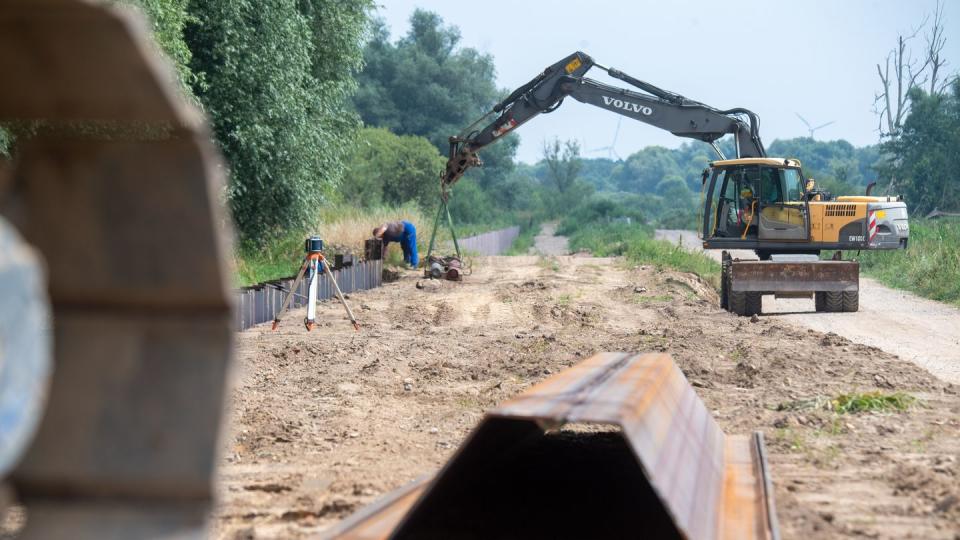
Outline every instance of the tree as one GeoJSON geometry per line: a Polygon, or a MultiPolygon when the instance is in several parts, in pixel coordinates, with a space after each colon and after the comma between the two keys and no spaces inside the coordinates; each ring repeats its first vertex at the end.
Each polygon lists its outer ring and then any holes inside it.
{"type": "Polygon", "coordinates": [[[401,205],[412,200],[425,209],[435,205],[439,191],[439,173],[445,161],[429,141],[421,137],[396,135],[384,128],[364,128],[361,132],[356,146],[348,162],[346,178],[340,191],[344,201],[356,206],[375,206],[380,204],[401,205]]]}
{"type": "Polygon", "coordinates": [[[550,191],[551,211],[552,216],[561,215],[576,207],[593,193],[593,187],[579,179],[582,163],[579,144],[575,141],[571,140],[561,143],[558,138],[553,141],[544,143],[543,154],[543,161],[546,167],[546,185],[550,191]]]}
{"type": "Polygon", "coordinates": [[[358,65],[364,28],[355,14],[364,3],[347,2],[342,11],[334,0],[255,2],[251,0],[212,0],[190,3],[193,19],[186,28],[186,41],[193,54],[191,69],[205,78],[205,84],[193,87],[212,119],[215,137],[232,170],[227,196],[242,240],[256,245],[308,224],[318,205],[329,198],[342,177],[344,160],[359,122],[343,106],[351,85],[349,74],[358,65]],[[319,29],[346,24],[336,39],[318,35],[319,29]],[[333,66],[346,58],[339,68],[333,66]]]}
{"type": "MultiPolygon", "coordinates": [[[[887,54],[883,67],[876,65],[881,84],[881,91],[875,95],[875,109],[879,117],[881,138],[890,143],[886,148],[896,148],[897,139],[901,136],[905,119],[909,116],[913,103],[911,97],[923,95],[922,88],[928,84],[927,96],[936,96],[944,94],[958,75],[945,73],[947,62],[942,55],[946,42],[944,35],[943,4],[939,1],[933,13],[931,23],[928,28],[929,16],[907,36],[901,35],[897,37],[897,46],[887,54]],[[921,57],[915,57],[910,43],[925,29],[925,45],[921,57]]],[[[888,173],[887,188],[892,191],[897,188],[898,178],[894,173],[899,167],[890,161],[894,156],[884,156],[887,163],[880,165],[888,173]]]]}
{"type": "Polygon", "coordinates": [[[911,112],[904,122],[900,136],[884,143],[883,148],[893,157],[887,164],[890,174],[900,179],[900,188],[914,215],[923,215],[934,209],[953,211],[960,210],[960,155],[957,151],[960,146],[960,80],[955,79],[947,94],[930,94],[919,88],[913,88],[908,96],[912,103],[911,112]]]}
{"type": "MultiPolygon", "coordinates": [[[[366,125],[388,128],[395,133],[425,137],[433,143],[442,155],[448,154],[448,137],[456,134],[490,110],[506,93],[496,88],[493,58],[472,48],[460,46],[461,36],[456,26],[446,26],[437,14],[419,9],[412,14],[410,31],[395,43],[391,43],[389,32],[381,20],[375,24],[371,39],[364,52],[365,67],[358,77],[359,88],[352,101],[366,125]]],[[[491,184],[506,177],[513,168],[518,139],[512,134],[482,150],[484,167],[470,170],[467,176],[489,191],[491,184]]]]}
{"type": "Polygon", "coordinates": [[[660,181],[669,174],[681,175],[681,169],[674,157],[675,151],[659,146],[650,146],[642,149],[629,156],[621,168],[616,170],[617,181],[621,190],[636,193],[646,193],[653,192],[660,181]]]}
{"type": "Polygon", "coordinates": [[[171,60],[178,74],[184,89],[189,92],[190,87],[199,82],[191,70],[190,65],[192,54],[184,39],[184,30],[186,25],[191,19],[188,10],[189,0],[122,0],[128,3],[140,7],[150,22],[153,36],[160,48],[171,60]]]}
{"type": "Polygon", "coordinates": [[[911,90],[929,85],[927,93],[933,95],[944,93],[956,75],[950,76],[945,74],[946,60],[942,55],[946,42],[944,35],[943,3],[939,1],[932,15],[932,21],[928,28],[929,15],[908,35],[898,35],[897,46],[889,52],[882,68],[879,62],[876,66],[882,89],[875,96],[875,109],[879,118],[881,136],[895,138],[899,135],[904,119],[908,116],[911,105],[909,97],[911,90]],[[928,27],[924,36],[925,46],[920,56],[916,58],[910,44],[928,27]]]}
{"type": "Polygon", "coordinates": [[[562,194],[571,190],[575,184],[582,166],[579,144],[572,139],[562,143],[557,139],[551,142],[544,142],[543,159],[549,172],[548,177],[551,184],[562,194]]]}
{"type": "Polygon", "coordinates": [[[4,127],[0,126],[0,161],[11,158],[10,153],[13,142],[13,137],[4,127]]]}

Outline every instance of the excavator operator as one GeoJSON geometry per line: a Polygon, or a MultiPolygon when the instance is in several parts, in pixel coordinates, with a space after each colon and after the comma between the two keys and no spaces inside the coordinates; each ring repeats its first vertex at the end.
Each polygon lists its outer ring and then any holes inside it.
{"type": "Polygon", "coordinates": [[[755,226],[754,219],[754,213],[756,202],[753,189],[748,184],[740,190],[740,203],[738,206],[738,224],[741,229],[741,233],[745,233],[748,226],[755,226]]]}

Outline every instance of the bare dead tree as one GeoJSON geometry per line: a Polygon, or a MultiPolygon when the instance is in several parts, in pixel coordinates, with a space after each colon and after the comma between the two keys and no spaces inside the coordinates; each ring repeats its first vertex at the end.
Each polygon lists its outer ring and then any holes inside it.
{"type": "Polygon", "coordinates": [[[932,25],[926,37],[926,54],[929,64],[930,73],[929,80],[929,94],[934,95],[944,93],[953,77],[943,76],[947,62],[942,53],[946,43],[944,35],[943,6],[943,1],[939,2],[933,15],[932,25]]]}
{"type": "Polygon", "coordinates": [[[910,105],[908,95],[911,89],[925,82],[925,72],[929,64],[929,57],[922,62],[913,57],[909,44],[920,32],[927,23],[927,18],[907,36],[899,35],[897,41],[897,47],[888,53],[883,67],[878,63],[876,67],[881,83],[881,91],[875,97],[875,109],[879,116],[879,129],[881,136],[896,137],[899,133],[903,121],[908,114],[910,105]]]}
{"type": "Polygon", "coordinates": [[[943,94],[956,75],[946,75],[947,62],[943,55],[946,43],[946,39],[944,35],[943,0],[939,0],[933,14],[926,16],[923,21],[907,35],[898,35],[897,46],[889,52],[882,66],[878,62],[876,66],[882,89],[875,95],[874,108],[878,115],[879,129],[882,137],[896,138],[910,109],[909,91],[915,88],[922,88],[930,94],[943,94]],[[910,44],[923,32],[924,44],[923,57],[915,58],[910,44]]]}
{"type": "MultiPolygon", "coordinates": [[[[897,46],[889,52],[882,66],[878,62],[876,66],[882,89],[875,95],[874,109],[878,116],[878,130],[882,138],[895,141],[900,135],[903,124],[910,111],[910,92],[915,88],[920,88],[932,94],[943,94],[958,75],[950,75],[946,73],[947,62],[942,53],[945,48],[946,40],[944,35],[943,0],[938,0],[935,10],[907,35],[898,35],[897,46]],[[912,51],[912,43],[923,31],[924,47],[922,57],[915,58],[912,51]]],[[[897,182],[895,177],[891,177],[887,188],[892,192],[897,182]]]]}

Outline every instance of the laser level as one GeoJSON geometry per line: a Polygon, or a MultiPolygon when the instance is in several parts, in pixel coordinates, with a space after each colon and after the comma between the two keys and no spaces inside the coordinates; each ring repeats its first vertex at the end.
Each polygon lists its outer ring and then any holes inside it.
{"type": "Polygon", "coordinates": [[[305,328],[309,331],[315,328],[316,307],[320,275],[326,271],[334,287],[337,297],[344,306],[348,316],[354,327],[359,332],[360,326],[351,309],[347,303],[331,270],[327,260],[323,254],[323,240],[317,236],[311,236],[305,240],[305,256],[299,271],[278,312],[272,326],[273,331],[278,328],[282,315],[288,308],[292,298],[300,283],[306,277],[309,284],[307,299],[307,315],[304,321],[305,328]]]}

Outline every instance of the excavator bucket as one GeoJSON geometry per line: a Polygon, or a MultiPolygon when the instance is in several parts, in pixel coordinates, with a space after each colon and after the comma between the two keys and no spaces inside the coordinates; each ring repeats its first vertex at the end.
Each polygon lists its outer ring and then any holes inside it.
{"type": "MultiPolygon", "coordinates": [[[[12,162],[0,170],[0,218],[9,221],[44,262],[52,316],[43,329],[53,337],[53,370],[43,419],[9,480],[28,511],[23,539],[92,538],[201,537],[212,497],[211,481],[233,338],[229,273],[229,226],[219,200],[224,170],[202,116],[180,96],[173,71],[158,54],[143,20],[131,11],[85,0],[6,0],[0,6],[0,121],[31,127],[19,136],[12,162]]],[[[11,307],[0,301],[0,313],[11,307]]]]}
{"type": "Polygon", "coordinates": [[[393,538],[605,538],[778,539],[778,529],[762,435],[726,437],[668,354],[604,353],[595,356],[543,382],[488,413],[486,417],[436,477],[415,482],[343,522],[330,533],[331,538],[358,540],[393,538]],[[570,423],[574,429],[559,429],[570,423]]]}

